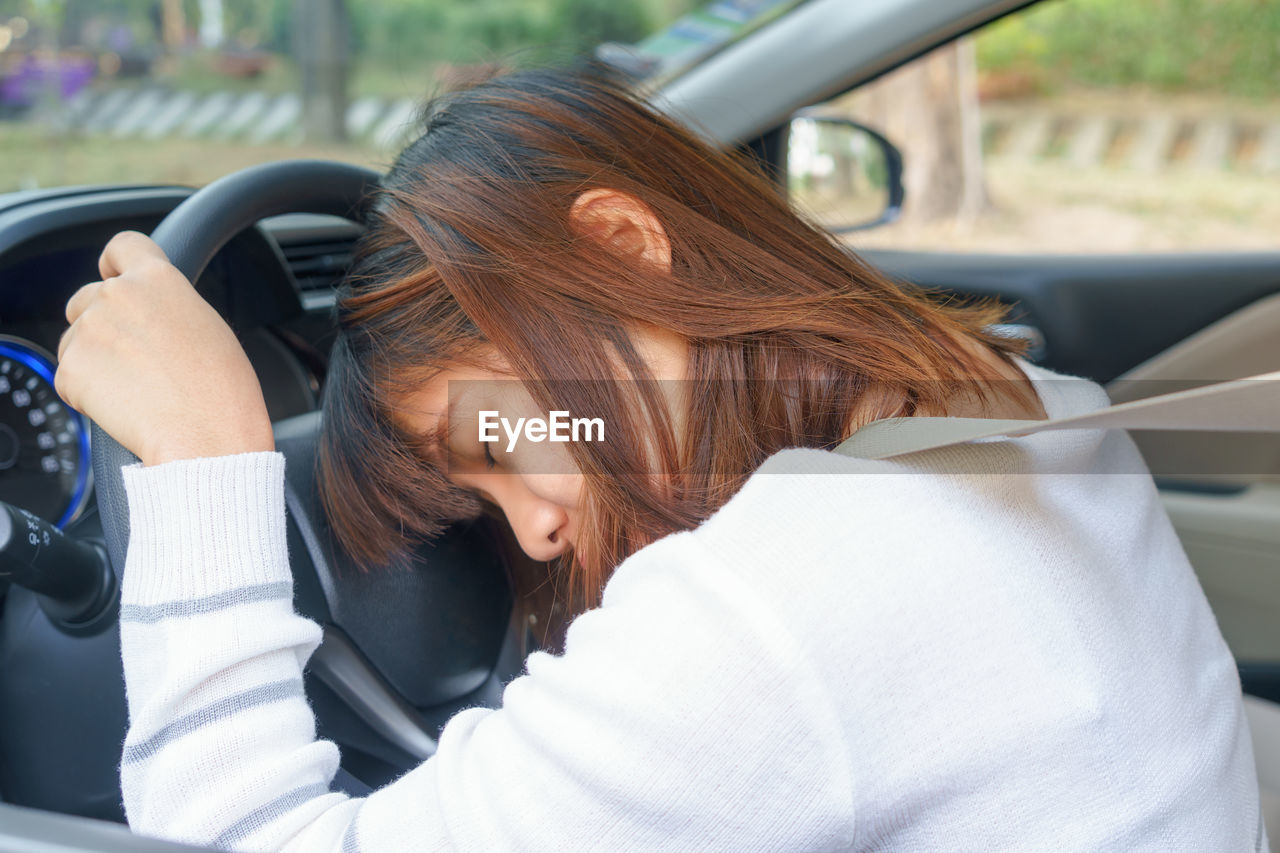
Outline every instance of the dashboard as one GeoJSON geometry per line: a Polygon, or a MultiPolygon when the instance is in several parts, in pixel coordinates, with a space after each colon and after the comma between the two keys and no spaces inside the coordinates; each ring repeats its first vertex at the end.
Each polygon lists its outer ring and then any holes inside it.
{"type": "MultiPolygon", "coordinates": [[[[83,284],[98,279],[97,258],[109,237],[122,230],[149,231],[192,191],[178,187],[84,187],[0,195],[0,498],[65,528],[75,524],[93,503],[89,422],[59,399],[54,386],[58,342],[67,325],[63,315],[66,300],[83,284]]],[[[330,217],[290,216],[271,219],[237,237],[214,259],[196,287],[232,324],[259,376],[273,421],[314,410],[323,376],[333,284],[345,268],[359,227],[330,217]]]]}

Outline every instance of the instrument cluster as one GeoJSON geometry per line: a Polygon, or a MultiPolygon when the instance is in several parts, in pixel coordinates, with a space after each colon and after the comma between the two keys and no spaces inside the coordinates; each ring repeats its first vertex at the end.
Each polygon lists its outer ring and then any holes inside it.
{"type": "Polygon", "coordinates": [[[55,364],[53,356],[33,342],[14,336],[0,335],[0,499],[27,510],[62,527],[76,518],[87,503],[91,490],[90,434],[87,420],[59,398],[54,387],[55,364]]]}

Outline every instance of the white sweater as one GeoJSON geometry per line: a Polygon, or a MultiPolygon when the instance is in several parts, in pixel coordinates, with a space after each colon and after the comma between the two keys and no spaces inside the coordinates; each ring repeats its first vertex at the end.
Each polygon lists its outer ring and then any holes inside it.
{"type": "MultiPolygon", "coordinates": [[[[234,849],[310,851],[519,850],[1252,851],[1262,844],[1256,778],[1234,663],[1134,445],[1123,433],[1080,430],[979,443],[898,461],[868,462],[816,450],[785,450],[767,461],[724,508],[696,530],[669,536],[625,560],[607,584],[602,605],[572,622],[562,657],[536,652],[495,709],[463,710],[444,727],[436,756],[364,799],[330,791],[339,751],[316,736],[300,673],[321,635],[318,626],[292,612],[280,455],[265,453],[126,468],[132,531],[120,622],[131,725],[121,765],[125,806],[135,832],[234,849]]],[[[1025,365],[1051,418],[1106,404],[1099,387],[1025,365]]]]}

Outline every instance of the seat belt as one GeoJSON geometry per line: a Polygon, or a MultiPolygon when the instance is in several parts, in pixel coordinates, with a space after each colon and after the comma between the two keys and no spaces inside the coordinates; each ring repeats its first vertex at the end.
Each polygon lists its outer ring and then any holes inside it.
{"type": "Polygon", "coordinates": [[[1280,432],[1280,371],[1123,403],[1087,413],[1054,419],[1033,420],[933,417],[905,417],[881,419],[865,425],[835,448],[835,452],[857,458],[882,459],[1002,436],[1018,437],[1051,430],[1086,429],[1115,429],[1280,432]]]}

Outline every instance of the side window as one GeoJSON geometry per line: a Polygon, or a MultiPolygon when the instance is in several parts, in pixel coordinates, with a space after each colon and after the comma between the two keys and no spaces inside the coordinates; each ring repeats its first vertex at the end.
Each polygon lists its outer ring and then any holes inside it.
{"type": "MultiPolygon", "coordinates": [[[[990,25],[814,110],[817,114],[853,120],[881,132],[903,152],[906,198],[895,223],[844,234],[854,247],[948,251],[1078,253],[1277,249],[1280,241],[1280,5],[1243,0],[1049,0],[990,25]]],[[[831,145],[817,156],[812,128],[792,133],[791,185],[797,202],[835,230],[857,220],[867,200],[840,178],[847,145],[831,145]]]]}

